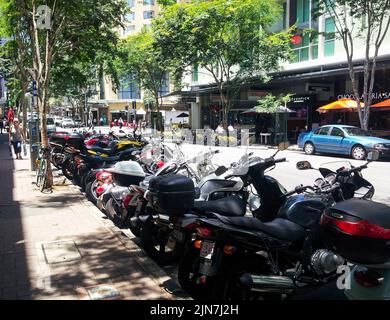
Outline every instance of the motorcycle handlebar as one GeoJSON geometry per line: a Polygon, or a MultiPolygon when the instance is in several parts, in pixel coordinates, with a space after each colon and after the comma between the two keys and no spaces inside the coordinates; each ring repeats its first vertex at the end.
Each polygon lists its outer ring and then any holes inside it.
{"type": "Polygon", "coordinates": [[[282,158],[278,159],[274,159],[274,162],[275,164],[278,163],[286,162],[288,160],[285,158],[282,158]]]}

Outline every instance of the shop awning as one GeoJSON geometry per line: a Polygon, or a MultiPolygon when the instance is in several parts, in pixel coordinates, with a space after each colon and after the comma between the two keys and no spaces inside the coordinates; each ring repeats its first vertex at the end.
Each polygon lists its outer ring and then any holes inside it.
{"type": "MultiPolygon", "coordinates": [[[[349,99],[341,99],[339,100],[331,103],[327,105],[323,106],[316,110],[320,113],[326,113],[330,111],[345,111],[345,112],[349,111],[353,111],[357,110],[357,105],[356,101],[349,99]]],[[[363,108],[365,103],[361,103],[361,107],[363,108]]]]}
{"type": "Polygon", "coordinates": [[[371,106],[371,108],[374,108],[378,110],[379,111],[385,111],[390,110],[390,99],[386,99],[388,100],[385,100],[381,102],[371,106]]]}

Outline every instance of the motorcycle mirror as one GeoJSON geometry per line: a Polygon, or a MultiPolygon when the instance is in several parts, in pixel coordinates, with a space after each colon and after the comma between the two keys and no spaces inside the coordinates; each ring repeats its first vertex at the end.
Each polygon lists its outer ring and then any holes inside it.
{"type": "Polygon", "coordinates": [[[218,168],[217,169],[215,172],[216,175],[219,176],[220,176],[227,172],[228,170],[226,167],[222,166],[218,168]]]}
{"type": "Polygon", "coordinates": [[[313,168],[310,162],[306,161],[301,161],[296,164],[296,168],[299,170],[308,170],[313,169],[313,168]]]}
{"type": "Polygon", "coordinates": [[[367,156],[367,161],[369,162],[373,162],[378,160],[379,158],[379,152],[377,151],[371,151],[373,152],[369,152],[367,156]]]}

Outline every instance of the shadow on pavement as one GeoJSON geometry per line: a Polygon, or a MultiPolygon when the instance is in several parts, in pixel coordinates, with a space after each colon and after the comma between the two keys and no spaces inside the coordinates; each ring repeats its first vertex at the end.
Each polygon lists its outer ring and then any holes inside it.
{"type": "Polygon", "coordinates": [[[0,188],[0,299],[12,300],[15,299],[31,299],[31,288],[28,261],[26,249],[29,245],[25,240],[21,214],[20,202],[14,201],[13,190],[16,186],[14,181],[15,161],[10,158],[8,147],[8,139],[7,135],[0,135],[0,175],[1,179],[0,188]]]}

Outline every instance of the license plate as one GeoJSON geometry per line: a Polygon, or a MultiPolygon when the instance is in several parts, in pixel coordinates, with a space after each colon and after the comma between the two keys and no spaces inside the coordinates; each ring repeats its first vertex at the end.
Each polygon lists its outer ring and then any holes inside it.
{"type": "Polygon", "coordinates": [[[200,254],[200,256],[203,258],[210,260],[212,259],[212,256],[214,252],[215,247],[215,243],[213,242],[208,241],[204,241],[203,240],[201,249],[200,254]]]}

